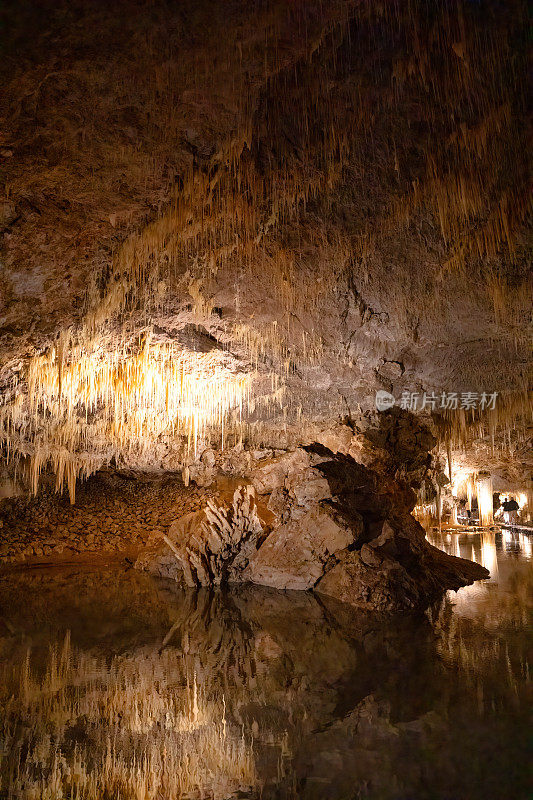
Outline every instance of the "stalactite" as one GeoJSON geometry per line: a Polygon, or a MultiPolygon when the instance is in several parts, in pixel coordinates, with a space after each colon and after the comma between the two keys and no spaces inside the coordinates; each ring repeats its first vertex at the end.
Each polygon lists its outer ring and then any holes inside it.
{"type": "Polygon", "coordinates": [[[476,439],[491,438],[495,450],[508,448],[507,435],[512,429],[515,440],[526,439],[529,433],[529,428],[533,419],[533,393],[526,391],[498,395],[492,409],[467,409],[461,408],[446,410],[434,415],[439,439],[439,447],[465,450],[476,439]]]}
{"type": "Polygon", "coordinates": [[[76,476],[86,477],[112,457],[149,453],[163,434],[186,435],[189,450],[195,451],[200,440],[210,428],[220,429],[224,420],[233,409],[240,416],[250,397],[252,373],[238,372],[227,353],[220,351],[198,353],[151,342],[149,330],[136,349],[129,345],[106,350],[101,341],[74,343],[68,348],[69,337],[61,336],[59,346],[31,360],[28,373],[28,403],[20,402],[0,408],[0,429],[10,457],[29,455],[31,460],[32,490],[36,492],[41,469],[50,462],[56,475],[56,487],[59,492],[65,483],[73,500],[76,476]]]}
{"type": "MultiPolygon", "coordinates": [[[[59,490],[66,482],[73,497],[76,474],[88,474],[109,458],[148,452],[163,434],[183,435],[192,451],[208,428],[227,428],[233,415],[261,406],[288,414],[290,402],[282,385],[296,370],[318,364],[328,351],[323,334],[307,323],[310,308],[316,313],[325,295],[335,305],[339,284],[367,283],[373,256],[420,218],[428,219],[442,251],[419,294],[403,292],[395,300],[399,318],[408,319],[410,305],[436,303],[435,282],[475,266],[480,275],[479,288],[493,298],[495,317],[501,321],[503,282],[494,271],[494,261],[513,264],[521,247],[521,232],[531,208],[524,157],[525,137],[512,43],[519,12],[495,30],[480,17],[470,26],[464,3],[415,3],[328,2],[317,10],[304,4],[265,6],[261,13],[266,32],[261,74],[250,80],[236,64],[237,48],[225,53],[235,75],[233,122],[201,168],[189,167],[156,218],[125,238],[106,267],[110,275],[88,288],[88,310],[78,329],[65,329],[45,353],[37,355],[0,410],[0,438],[9,457],[31,457],[34,491],[43,466],[52,462],[59,490]],[[226,339],[242,349],[251,369],[236,375],[229,355],[192,353],[146,341],[140,344],[116,331],[145,328],[161,308],[174,308],[176,298],[191,298],[191,319],[210,328],[214,303],[209,286],[221,273],[235,284],[234,315],[227,324],[226,339]],[[277,318],[259,308],[251,319],[241,319],[242,297],[258,273],[277,318]],[[371,162],[380,175],[380,194],[369,213],[360,196],[372,191],[373,176],[365,172],[365,146],[380,156],[371,162]],[[328,223],[340,196],[357,223],[328,223]],[[271,391],[254,395],[254,370],[269,378],[271,391]],[[278,52],[279,37],[292,41],[290,52],[278,52]],[[382,46],[376,48],[377,29],[382,46]]],[[[453,448],[479,432],[522,423],[525,400],[501,404],[484,419],[459,412],[444,418],[445,437],[453,448]]],[[[253,38],[238,43],[254,63],[253,38]]],[[[194,73],[191,87],[205,77],[194,73]]]]}

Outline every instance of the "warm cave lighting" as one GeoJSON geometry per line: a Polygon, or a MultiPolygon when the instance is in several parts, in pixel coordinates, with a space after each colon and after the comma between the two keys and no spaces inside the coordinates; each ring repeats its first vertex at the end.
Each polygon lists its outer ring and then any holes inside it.
{"type": "Polygon", "coordinates": [[[522,0],[0,0],[0,800],[532,800],[530,775],[533,500],[533,401],[530,341],[532,226],[529,7],[522,0]]]}
{"type": "Polygon", "coordinates": [[[490,532],[482,532],[481,537],[481,562],[483,566],[489,570],[491,578],[494,580],[498,574],[498,564],[495,538],[495,534],[490,532]]]}
{"type": "Polygon", "coordinates": [[[519,536],[519,540],[520,548],[528,560],[531,560],[533,552],[533,547],[532,540],[530,535],[521,533],[519,536]]]}
{"type": "Polygon", "coordinates": [[[484,527],[490,526],[493,522],[493,488],[491,475],[487,473],[479,473],[476,482],[476,488],[480,521],[480,525],[484,527]]]}
{"type": "Polygon", "coordinates": [[[251,742],[227,722],[224,697],[212,690],[208,698],[205,684],[198,684],[196,674],[183,674],[184,666],[166,651],[144,657],[138,653],[111,659],[89,655],[71,646],[68,632],[63,643],[51,645],[44,675],[35,670],[29,650],[16,676],[3,676],[11,691],[6,717],[7,740],[17,725],[20,729],[18,744],[27,756],[11,778],[12,796],[26,800],[60,800],[67,797],[82,800],[101,800],[112,797],[127,800],[179,800],[192,797],[228,797],[239,786],[253,786],[257,779],[251,742]],[[73,747],[68,746],[69,732],[82,724],[92,733],[73,747]],[[20,719],[31,720],[32,724],[20,725],[20,719]]]}
{"type": "Polygon", "coordinates": [[[516,498],[521,513],[523,509],[528,506],[528,496],[526,492],[519,492],[516,498]]]}
{"type": "Polygon", "coordinates": [[[503,528],[501,534],[502,538],[502,543],[506,546],[510,545],[511,544],[513,539],[513,535],[509,529],[503,528]]]}
{"type": "Polygon", "coordinates": [[[58,346],[31,360],[28,379],[28,401],[24,403],[20,394],[11,404],[2,407],[0,415],[0,434],[11,457],[29,456],[33,493],[37,491],[41,470],[50,463],[56,475],[56,487],[59,492],[66,483],[73,502],[77,476],[86,477],[114,456],[142,462],[149,459],[158,440],[165,435],[185,438],[187,452],[195,455],[200,440],[213,428],[223,436],[224,426],[231,412],[240,417],[250,395],[251,375],[232,371],[228,354],[222,351],[199,353],[152,343],[148,335],[137,351],[125,348],[105,349],[98,341],[84,346],[62,341],[58,346]]]}

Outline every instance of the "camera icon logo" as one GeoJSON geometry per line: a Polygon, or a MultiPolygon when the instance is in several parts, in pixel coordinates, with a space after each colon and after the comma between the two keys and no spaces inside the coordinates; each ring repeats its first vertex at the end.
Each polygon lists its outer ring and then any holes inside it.
{"type": "Polygon", "coordinates": [[[395,405],[395,399],[393,395],[383,390],[379,390],[376,394],[375,404],[378,411],[385,411],[391,408],[395,405]]]}

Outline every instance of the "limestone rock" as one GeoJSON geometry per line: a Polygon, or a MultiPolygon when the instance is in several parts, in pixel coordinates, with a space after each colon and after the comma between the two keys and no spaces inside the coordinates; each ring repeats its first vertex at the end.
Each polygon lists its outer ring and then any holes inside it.
{"type": "Polygon", "coordinates": [[[16,209],[14,204],[5,200],[0,203],[0,231],[4,230],[16,219],[17,215],[16,209]]]}
{"type": "Polygon", "coordinates": [[[354,434],[352,428],[344,424],[337,424],[318,433],[315,437],[315,441],[326,447],[334,453],[348,453],[354,434]]]}
{"type": "Polygon", "coordinates": [[[310,468],[297,475],[295,481],[289,485],[289,494],[293,499],[294,504],[305,510],[310,509],[324,499],[331,498],[331,493],[328,482],[320,473],[315,470],[310,468]]]}
{"type": "Polygon", "coordinates": [[[207,449],[202,453],[201,460],[207,467],[212,468],[215,464],[216,459],[214,451],[211,449],[207,449]]]}
{"type": "Polygon", "coordinates": [[[419,593],[415,583],[400,564],[384,556],[379,556],[369,545],[363,545],[361,552],[346,552],[343,557],[322,579],[316,587],[316,591],[357,607],[380,612],[388,612],[418,607],[419,593]]]}
{"type": "Polygon", "coordinates": [[[261,466],[254,470],[252,477],[252,482],[256,490],[260,494],[269,494],[275,490],[284,487],[288,481],[295,477],[305,469],[310,466],[311,460],[309,456],[303,449],[300,448],[295,451],[287,453],[275,459],[269,459],[266,463],[262,462],[261,466]]]}
{"type": "MultiPolygon", "coordinates": [[[[0,510],[2,528],[0,561],[66,558],[72,552],[119,553],[132,546],[136,549],[149,542],[135,564],[139,568],[193,587],[250,581],[281,589],[312,589],[362,609],[387,611],[425,607],[447,589],[456,589],[488,574],[477,564],[448,556],[427,544],[423,529],[410,513],[414,494],[402,477],[393,477],[390,470],[368,469],[345,453],[331,451],[324,444],[317,443],[288,452],[276,452],[268,459],[244,458],[250,478],[258,489],[233,474],[216,474],[216,491],[184,486],[179,475],[156,476],[104,469],[80,488],[76,507],[54,494],[52,487],[29,502],[16,497],[3,499],[0,510]]],[[[406,442],[417,429],[400,414],[386,429],[395,441],[406,442]]],[[[415,473],[424,462],[417,443],[409,463],[415,473]]],[[[208,470],[214,469],[210,453],[204,450],[198,463],[208,470]]],[[[237,464],[243,453],[231,451],[237,464]]]]}
{"type": "Polygon", "coordinates": [[[423,609],[449,589],[456,589],[479,579],[488,578],[488,571],[479,565],[459,558],[452,557],[433,547],[426,541],[424,530],[411,515],[402,512],[392,516],[376,526],[365,526],[378,535],[361,545],[360,550],[347,551],[337,554],[337,561],[315,587],[316,591],[357,607],[379,612],[390,612],[413,609],[423,609]]]}
{"type": "Polygon", "coordinates": [[[343,526],[321,507],[307,512],[304,516],[279,527],[271,533],[252,559],[243,577],[254,583],[265,585],[280,589],[311,589],[323,574],[325,565],[330,557],[354,542],[354,532],[347,526],[343,526]]]}
{"type": "Polygon", "coordinates": [[[211,586],[240,581],[243,572],[257,548],[261,537],[265,535],[264,525],[259,515],[253,486],[240,486],[235,491],[230,505],[220,505],[209,499],[204,508],[181,518],[171,525],[167,535],[159,536],[150,548],[136,562],[137,567],[157,575],[174,578],[190,587],[211,586]]]}

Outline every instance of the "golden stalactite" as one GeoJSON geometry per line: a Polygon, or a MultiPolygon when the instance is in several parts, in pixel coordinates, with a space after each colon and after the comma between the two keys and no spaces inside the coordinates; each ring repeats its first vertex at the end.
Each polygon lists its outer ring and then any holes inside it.
{"type": "Polygon", "coordinates": [[[224,350],[198,353],[150,342],[149,331],[137,347],[106,347],[89,342],[71,342],[68,348],[64,337],[57,346],[30,362],[28,377],[29,408],[23,403],[13,403],[0,408],[0,432],[9,454],[29,455],[32,491],[37,490],[41,470],[50,462],[56,475],[56,487],[59,492],[66,484],[73,502],[77,476],[86,477],[113,457],[149,455],[160,436],[171,434],[187,438],[187,451],[194,453],[200,441],[211,427],[221,431],[231,411],[240,417],[249,399],[252,373],[231,372],[231,364],[224,350]]]}
{"type": "MultiPolygon", "coordinates": [[[[372,257],[386,240],[408,228],[417,214],[427,213],[444,251],[434,282],[452,270],[463,271],[475,262],[485,275],[484,290],[494,295],[495,316],[500,315],[502,283],[494,277],[491,260],[514,261],[531,201],[525,185],[520,99],[521,94],[512,56],[513,14],[508,25],[471,24],[464,3],[429,4],[421,1],[406,4],[339,2],[324,4],[317,25],[311,5],[289,10],[283,24],[273,10],[268,19],[262,78],[246,84],[241,74],[236,79],[235,124],[202,168],[192,166],[173,191],[170,202],[153,221],[128,236],[113,256],[105,286],[91,290],[86,315],[78,330],[62,332],[50,351],[36,356],[0,413],[1,438],[9,456],[31,457],[35,488],[40,471],[50,462],[58,478],[58,489],[67,482],[72,494],[76,476],[115,456],[152,447],[164,431],[184,431],[192,443],[210,425],[221,426],[230,412],[252,403],[253,372],[235,376],[223,355],[189,353],[176,347],[145,343],[136,349],[116,331],[135,320],[151,321],[155,310],[182,294],[189,296],[197,322],[208,325],[213,308],[208,285],[221,274],[235,274],[235,303],[258,271],[265,274],[268,291],[281,310],[278,319],[231,320],[227,337],[242,346],[254,370],[262,366],[271,372],[273,406],[279,406],[283,381],[294,367],[318,364],[325,351],[322,332],[301,322],[325,294],[330,298],[353,269],[364,284],[372,257]],[[369,220],[333,234],[328,219],[340,192],[348,193],[355,208],[359,199],[348,178],[352,169],[371,184],[372,174],[364,173],[363,149],[377,136],[378,123],[384,127],[390,163],[372,165],[387,175],[387,188],[369,220]],[[290,53],[278,51],[276,37],[301,28],[303,32],[290,53]],[[409,130],[422,130],[415,140],[416,156],[411,157],[409,130]],[[375,48],[377,34],[384,46],[375,48]]],[[[460,440],[482,423],[455,415],[448,436],[460,440]]],[[[511,403],[490,426],[512,419],[511,403]]]]}

